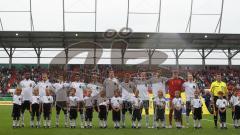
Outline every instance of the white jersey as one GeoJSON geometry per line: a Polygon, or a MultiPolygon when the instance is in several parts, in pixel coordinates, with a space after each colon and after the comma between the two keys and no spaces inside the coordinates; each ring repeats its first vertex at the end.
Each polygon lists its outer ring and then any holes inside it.
{"type": "Polygon", "coordinates": [[[71,87],[76,89],[76,96],[80,99],[78,100],[83,101],[83,92],[85,89],[86,88],[86,84],[83,82],[72,82],[70,86],[71,87]]]}
{"type": "Polygon", "coordinates": [[[198,108],[202,107],[202,102],[200,98],[194,98],[193,100],[192,98],[191,104],[193,108],[198,108]]]}
{"type": "Polygon", "coordinates": [[[53,103],[53,97],[51,96],[43,96],[41,100],[43,104],[44,103],[53,103]]]}
{"type": "Polygon", "coordinates": [[[92,107],[93,106],[93,102],[92,97],[85,96],[84,98],[84,102],[86,107],[92,107]]]}
{"type": "Polygon", "coordinates": [[[79,100],[80,99],[76,96],[69,96],[69,97],[68,101],[69,99],[68,103],[69,101],[69,106],[72,107],[77,107],[79,100]]]}
{"type": "Polygon", "coordinates": [[[133,96],[131,100],[133,107],[133,108],[138,109],[140,109],[143,103],[143,102],[140,97],[133,96]]]}
{"type": "Polygon", "coordinates": [[[51,90],[53,90],[52,84],[47,80],[48,81],[42,81],[38,82],[38,84],[34,87],[38,89],[39,89],[39,93],[40,97],[42,97],[46,95],[46,88],[47,88],[51,90]]]}
{"type": "Polygon", "coordinates": [[[99,97],[97,101],[98,106],[105,105],[103,106],[108,106],[109,102],[109,100],[105,97],[99,97]]]}
{"type": "Polygon", "coordinates": [[[156,106],[161,106],[162,108],[165,104],[166,106],[166,100],[163,96],[162,98],[157,97],[155,98],[154,99],[154,104],[155,102],[156,106]]]}
{"type": "Polygon", "coordinates": [[[22,89],[22,93],[21,94],[23,97],[23,101],[30,101],[32,96],[33,90],[33,89],[35,86],[36,85],[35,82],[29,79],[27,79],[29,80],[25,79],[21,81],[20,84],[20,85],[22,89]]]}
{"type": "Polygon", "coordinates": [[[233,95],[230,100],[230,103],[234,106],[240,106],[240,97],[239,96],[235,96],[233,95]]]}
{"type": "Polygon", "coordinates": [[[139,91],[139,96],[141,99],[142,100],[149,100],[150,96],[149,98],[148,89],[148,85],[146,80],[137,80],[136,83],[137,90],[139,91]]]}
{"type": "Polygon", "coordinates": [[[129,83],[123,82],[120,84],[121,96],[123,101],[129,101],[130,102],[132,97],[134,96],[134,91],[136,88],[135,84],[132,82],[127,82],[129,83]]]}
{"type": "Polygon", "coordinates": [[[186,97],[186,101],[192,101],[190,100],[194,99],[194,93],[197,89],[197,84],[194,82],[190,82],[188,81],[183,83],[183,87],[185,90],[186,97]]]}
{"type": "Polygon", "coordinates": [[[152,88],[153,96],[154,98],[158,96],[158,91],[161,90],[165,96],[165,91],[166,87],[165,89],[165,83],[167,79],[160,77],[162,78],[158,78],[154,77],[152,78],[151,79],[151,90],[152,88]]]}
{"type": "Polygon", "coordinates": [[[13,104],[22,105],[22,103],[23,99],[21,95],[17,96],[19,95],[14,95],[13,98],[13,104]]]}
{"type": "Polygon", "coordinates": [[[70,84],[66,82],[57,82],[59,83],[55,83],[51,86],[53,86],[56,97],[56,101],[67,101],[67,91],[69,90],[70,84]]]}
{"type": "Polygon", "coordinates": [[[32,96],[30,101],[32,105],[33,104],[40,104],[41,99],[40,96],[32,96]]]}
{"type": "Polygon", "coordinates": [[[174,107],[178,108],[182,108],[183,104],[182,99],[180,98],[174,98],[172,102],[174,106],[174,107]]]}
{"type": "Polygon", "coordinates": [[[226,99],[217,99],[216,104],[217,107],[220,108],[226,108],[228,105],[228,103],[226,99]]]}
{"type": "Polygon", "coordinates": [[[114,95],[114,91],[117,89],[119,89],[119,82],[117,78],[108,78],[104,80],[103,84],[103,88],[106,94],[106,97],[109,98],[113,97],[114,95]]]}
{"type": "Polygon", "coordinates": [[[102,89],[102,85],[100,83],[96,82],[91,82],[93,83],[89,83],[87,86],[87,88],[91,89],[92,93],[91,92],[91,97],[94,97],[94,99],[97,98],[97,97],[102,89]]]}
{"type": "Polygon", "coordinates": [[[111,103],[113,108],[120,108],[121,104],[122,104],[122,100],[121,97],[112,97],[111,99],[111,103]]]}

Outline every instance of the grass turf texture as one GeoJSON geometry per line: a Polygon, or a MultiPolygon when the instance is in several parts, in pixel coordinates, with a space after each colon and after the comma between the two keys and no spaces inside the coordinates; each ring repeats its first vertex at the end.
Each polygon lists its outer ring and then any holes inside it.
{"type": "MultiPolygon", "coordinates": [[[[145,128],[145,123],[144,119],[145,117],[143,115],[142,128],[140,129],[131,129],[131,123],[129,119],[129,116],[127,116],[127,124],[125,129],[115,129],[113,128],[113,124],[111,120],[111,113],[109,114],[108,123],[108,128],[106,129],[102,129],[98,128],[98,122],[97,115],[95,112],[94,115],[93,122],[94,128],[90,129],[80,129],[79,124],[79,116],[78,119],[78,126],[76,129],[64,128],[62,123],[64,117],[61,111],[60,120],[60,127],[58,128],[54,128],[55,122],[55,108],[53,108],[52,119],[52,128],[48,129],[40,128],[41,129],[31,128],[29,127],[30,119],[28,112],[25,112],[25,128],[13,129],[12,126],[12,120],[11,116],[12,106],[0,106],[0,135],[29,135],[27,134],[36,135],[57,135],[61,134],[74,135],[107,135],[105,134],[114,135],[118,135],[122,134],[127,135],[154,135],[158,134],[167,135],[176,135],[174,134],[181,135],[198,135],[202,134],[207,135],[222,135],[226,134],[231,135],[239,135],[240,133],[240,129],[234,129],[231,124],[232,123],[230,110],[228,110],[227,122],[229,123],[228,126],[227,124],[228,128],[227,130],[219,129],[220,128],[216,129],[214,127],[213,119],[211,115],[204,116],[202,121],[202,125],[203,129],[196,129],[192,128],[192,124],[193,122],[191,118],[191,126],[190,128],[178,129],[174,128],[170,129],[149,129],[145,128]]],[[[183,120],[185,121],[185,116],[183,120]]],[[[152,121],[149,123],[152,124],[152,121]]]]}

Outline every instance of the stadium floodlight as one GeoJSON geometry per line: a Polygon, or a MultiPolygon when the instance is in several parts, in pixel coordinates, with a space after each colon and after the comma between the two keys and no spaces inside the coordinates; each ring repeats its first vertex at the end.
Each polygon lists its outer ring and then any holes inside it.
{"type": "Polygon", "coordinates": [[[78,33],[75,33],[76,38],[78,35],[78,33]]]}
{"type": "Polygon", "coordinates": [[[205,35],[204,38],[208,38],[208,35],[205,35]]]}
{"type": "Polygon", "coordinates": [[[148,38],[151,36],[148,34],[145,36],[148,38]]]}
{"type": "Polygon", "coordinates": [[[17,33],[14,35],[19,36],[19,34],[17,33]]]}

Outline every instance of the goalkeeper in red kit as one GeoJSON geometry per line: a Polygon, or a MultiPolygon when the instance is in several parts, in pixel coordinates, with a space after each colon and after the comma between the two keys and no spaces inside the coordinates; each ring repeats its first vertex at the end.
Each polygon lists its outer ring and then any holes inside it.
{"type": "Polygon", "coordinates": [[[185,81],[181,78],[179,76],[179,72],[177,71],[173,71],[172,76],[173,77],[169,79],[166,83],[167,92],[169,93],[170,97],[170,105],[169,120],[169,128],[172,128],[172,122],[173,108],[171,107],[172,105],[172,101],[175,96],[175,92],[178,91],[182,91],[182,86],[185,81]]]}

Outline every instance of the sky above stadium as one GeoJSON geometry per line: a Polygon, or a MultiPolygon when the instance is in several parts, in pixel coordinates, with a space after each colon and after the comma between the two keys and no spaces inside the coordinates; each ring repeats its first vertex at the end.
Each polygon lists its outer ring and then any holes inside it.
{"type": "MultiPolygon", "coordinates": [[[[63,31],[63,4],[62,0],[31,0],[32,10],[32,17],[34,29],[36,31],[63,31]]],[[[95,0],[65,0],[65,31],[95,31],[95,7],[95,0]],[[84,13],[76,13],[78,12],[86,12],[84,13]]],[[[30,13],[25,11],[30,11],[30,0],[0,0],[0,16],[2,23],[0,30],[9,31],[31,31],[30,13]],[[13,11],[22,11],[20,12],[11,12],[13,11]]],[[[160,32],[185,32],[190,14],[191,4],[191,0],[162,0],[160,22],[160,32]]],[[[126,26],[127,16],[128,0],[97,0],[96,17],[97,15],[96,24],[96,31],[104,31],[111,28],[118,30],[126,26]]],[[[129,27],[133,29],[134,32],[156,32],[156,27],[158,18],[158,14],[147,14],[150,13],[159,13],[159,0],[129,0],[129,12],[140,13],[146,13],[144,14],[129,14],[129,27]]],[[[213,33],[220,17],[219,15],[221,11],[221,0],[194,0],[192,14],[217,14],[215,15],[194,15],[192,18],[192,23],[191,32],[200,32],[213,33]]],[[[240,33],[240,27],[237,26],[240,24],[240,7],[239,9],[240,1],[238,0],[225,0],[224,2],[222,22],[221,33],[240,33]]]]}
{"type": "MultiPolygon", "coordinates": [[[[127,21],[128,0],[97,0],[97,5],[94,0],[65,0],[64,5],[65,12],[63,16],[63,0],[31,0],[32,18],[33,30],[31,27],[30,0],[0,0],[0,31],[63,31],[63,17],[65,24],[65,31],[90,32],[95,32],[95,3],[96,5],[96,32],[103,32],[109,29],[114,29],[118,31],[122,28],[126,27],[127,21]]],[[[186,32],[186,28],[189,20],[191,7],[191,0],[161,0],[161,8],[159,32],[183,33],[186,32]]],[[[135,32],[156,32],[159,14],[159,5],[160,0],[129,0],[129,17],[128,26],[135,32]]],[[[191,22],[191,33],[214,33],[220,17],[222,0],[193,0],[193,5],[192,14],[203,14],[201,15],[193,15],[191,22]]],[[[239,9],[240,0],[225,0],[223,8],[221,33],[240,33],[240,7],[239,9]]],[[[32,48],[17,48],[13,56],[13,63],[36,63],[38,59],[28,58],[37,56],[32,48]]],[[[180,58],[179,63],[182,64],[201,64],[201,57],[197,50],[188,50],[188,52],[184,52],[180,58]]],[[[220,50],[215,50],[206,60],[206,64],[220,65],[227,65],[227,56],[220,50]]],[[[48,57],[53,57],[61,51],[55,48],[50,49],[43,49],[42,56],[46,57],[41,59],[41,63],[48,64],[52,59],[48,57]]],[[[110,64],[110,50],[105,48],[98,64],[110,64]]],[[[162,64],[176,64],[174,53],[170,50],[162,50],[168,55],[168,59],[162,64]]],[[[8,63],[9,59],[3,48],[0,48],[0,63],[8,63]]],[[[232,61],[233,65],[240,65],[240,54],[237,54],[232,61]]],[[[85,60],[77,58],[70,61],[70,64],[83,64],[85,60]]],[[[129,64],[136,64],[142,61],[146,60],[146,58],[135,60],[129,60],[129,64]]],[[[77,56],[80,57],[86,57],[88,53],[82,53],[77,56]]]]}

